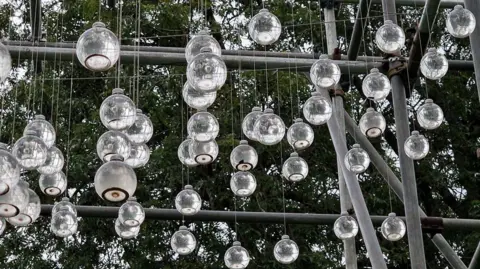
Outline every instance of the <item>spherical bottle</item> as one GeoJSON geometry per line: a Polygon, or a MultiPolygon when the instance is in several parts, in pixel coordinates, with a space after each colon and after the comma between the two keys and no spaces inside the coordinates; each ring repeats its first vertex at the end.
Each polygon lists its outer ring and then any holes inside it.
{"type": "Polygon", "coordinates": [[[135,197],[131,197],[120,207],[118,215],[118,221],[123,225],[129,227],[134,227],[139,226],[144,222],[145,216],[145,212],[142,206],[137,202],[135,197]]]}
{"type": "Polygon", "coordinates": [[[20,166],[16,158],[9,152],[7,148],[7,144],[3,143],[0,143],[0,196],[7,193],[19,182],[20,178],[20,166]]]}
{"type": "Polygon", "coordinates": [[[45,144],[48,148],[49,148],[54,145],[56,137],[55,129],[54,128],[49,122],[45,120],[45,116],[41,115],[36,115],[34,120],[28,124],[27,125],[24,130],[24,136],[26,136],[28,132],[32,135],[39,137],[45,144]]]}
{"type": "Polygon", "coordinates": [[[215,116],[210,113],[206,111],[199,111],[191,116],[187,124],[187,129],[188,135],[197,141],[201,142],[205,142],[213,140],[218,136],[219,130],[219,125],[218,121],[215,116]]]}
{"type": "Polygon", "coordinates": [[[26,226],[36,221],[38,218],[40,214],[41,208],[41,202],[39,197],[33,190],[29,189],[28,190],[29,197],[27,206],[17,215],[13,217],[8,218],[7,221],[11,224],[15,226],[19,226],[21,227],[26,226]]]}
{"type": "Polygon", "coordinates": [[[420,135],[418,131],[412,131],[412,132],[411,136],[407,138],[404,144],[404,147],[406,155],[410,158],[414,160],[418,160],[422,159],[428,154],[429,150],[429,143],[427,139],[422,135],[420,135]]]}
{"type": "Polygon", "coordinates": [[[183,215],[189,216],[190,215],[194,215],[199,212],[201,208],[202,202],[200,195],[195,191],[194,191],[192,186],[190,185],[186,185],[184,190],[178,193],[175,199],[175,206],[177,210],[178,211],[183,215]]]}
{"type": "Polygon", "coordinates": [[[349,216],[347,212],[343,212],[339,218],[335,221],[334,226],[334,232],[336,236],[340,239],[344,240],[354,238],[357,234],[359,229],[357,221],[353,218],[354,217],[349,216]]]}
{"type": "Polygon", "coordinates": [[[19,139],[15,144],[12,149],[12,154],[17,160],[23,169],[28,170],[34,170],[43,165],[47,158],[47,147],[43,141],[43,140],[36,136],[33,131],[28,131],[25,136],[19,139]]]}
{"type": "Polygon", "coordinates": [[[298,153],[294,152],[292,153],[291,153],[289,158],[285,161],[282,167],[282,174],[284,178],[290,181],[295,182],[301,181],[307,177],[309,169],[307,163],[303,158],[299,157],[298,153]]]}
{"type": "Polygon", "coordinates": [[[138,168],[142,167],[148,163],[150,156],[150,151],[149,147],[145,144],[141,144],[137,145],[132,145],[131,147],[131,151],[129,156],[125,161],[126,165],[127,164],[133,168],[138,168]]]}
{"type": "Polygon", "coordinates": [[[127,136],[123,133],[118,131],[107,131],[98,139],[97,144],[97,153],[99,157],[102,161],[106,162],[110,161],[111,157],[115,155],[120,155],[123,159],[127,159],[130,155],[132,146],[130,141],[127,136]]]}
{"type": "Polygon", "coordinates": [[[279,19],[275,15],[271,13],[266,9],[261,9],[250,21],[248,25],[248,29],[250,37],[257,43],[261,45],[271,45],[279,39],[281,32],[281,24],[279,19]]]}
{"type": "Polygon", "coordinates": [[[314,137],[314,132],[312,128],[309,124],[303,122],[303,120],[299,118],[295,119],[295,123],[290,126],[287,131],[287,140],[290,145],[295,150],[303,150],[309,147],[313,143],[314,137]]]}
{"type": "Polygon", "coordinates": [[[11,71],[12,67],[12,62],[9,50],[8,49],[5,45],[0,42],[0,83],[3,83],[9,75],[11,71]]]}
{"type": "Polygon", "coordinates": [[[255,168],[257,164],[258,160],[258,155],[255,149],[251,146],[250,146],[246,140],[241,140],[239,146],[235,147],[232,151],[230,155],[230,162],[233,168],[242,171],[247,171],[255,168]]]}
{"type": "Polygon", "coordinates": [[[298,258],[299,254],[299,250],[298,246],[294,241],[290,239],[288,235],[283,235],[281,241],[277,242],[274,248],[274,256],[277,261],[283,264],[290,264],[292,263],[298,258]]]}
{"type": "Polygon", "coordinates": [[[274,145],[279,143],[283,138],[285,136],[286,128],[284,123],[280,116],[274,114],[272,109],[267,108],[254,124],[254,136],[259,140],[257,141],[265,145],[274,145]]]}
{"type": "Polygon", "coordinates": [[[448,14],[446,22],[447,30],[451,35],[457,38],[463,38],[467,37],[472,34],[475,29],[476,25],[476,19],[472,12],[465,8],[461,5],[456,5],[452,11],[448,14]]]}
{"type": "Polygon", "coordinates": [[[190,155],[190,148],[193,141],[190,137],[186,137],[188,138],[182,142],[179,146],[177,152],[178,157],[180,161],[182,164],[187,166],[188,167],[193,167],[198,166],[198,163],[195,161],[194,156],[190,155]]]}
{"type": "Polygon", "coordinates": [[[349,150],[345,156],[344,161],[346,168],[350,171],[358,174],[359,173],[363,173],[368,167],[370,163],[370,158],[367,152],[361,148],[359,144],[354,144],[351,150],[349,150]]]}
{"type": "Polygon", "coordinates": [[[19,214],[27,207],[29,199],[28,184],[24,180],[20,180],[17,185],[16,185],[8,192],[4,195],[0,196],[0,217],[8,218],[13,217],[19,214]]]}
{"type": "Polygon", "coordinates": [[[405,44],[405,34],[402,28],[395,24],[390,20],[386,20],[383,25],[377,30],[375,38],[378,48],[385,53],[395,53],[401,49],[405,44]]]}
{"type": "Polygon", "coordinates": [[[39,186],[41,191],[45,194],[49,196],[53,196],[53,197],[61,195],[66,189],[67,187],[67,179],[65,174],[61,171],[51,174],[41,174],[39,178],[39,186]]]}
{"type": "Polygon", "coordinates": [[[260,107],[253,107],[251,112],[245,116],[245,117],[242,122],[242,130],[245,136],[251,140],[256,141],[258,141],[258,139],[255,135],[254,128],[255,123],[259,117],[263,114],[260,107]]]}
{"type": "Polygon", "coordinates": [[[101,121],[104,126],[110,130],[114,130],[118,131],[125,130],[129,128],[135,123],[136,119],[136,109],[135,105],[131,99],[124,94],[124,90],[119,88],[112,89],[112,94],[103,101],[100,107],[99,113],[101,121]]]}
{"type": "Polygon", "coordinates": [[[201,29],[187,44],[185,50],[185,55],[187,63],[190,63],[195,57],[201,53],[202,48],[206,48],[210,49],[211,53],[221,57],[222,50],[220,45],[217,40],[210,35],[208,29],[201,29]]]}
{"type": "Polygon", "coordinates": [[[205,110],[209,107],[215,102],[217,94],[216,91],[208,92],[195,90],[187,81],[184,85],[183,88],[182,93],[183,99],[188,106],[195,109],[200,110],[205,110]]]}
{"type": "Polygon", "coordinates": [[[386,126],[386,122],[384,117],[383,116],[380,112],[376,112],[373,108],[368,108],[366,113],[362,116],[359,123],[359,127],[362,133],[366,135],[369,138],[375,138],[381,136],[385,130],[386,126]]]}
{"type": "Polygon", "coordinates": [[[195,250],[197,242],[195,236],[190,232],[186,226],[180,226],[179,230],[173,234],[173,235],[171,239],[171,246],[174,251],[180,255],[187,255],[191,253],[195,250]]]}
{"type": "Polygon", "coordinates": [[[338,65],[333,61],[329,59],[327,55],[324,54],[320,56],[320,59],[315,62],[312,66],[310,70],[310,76],[312,83],[316,86],[320,88],[330,88],[335,86],[339,82],[341,75],[341,71],[338,65]]]}
{"type": "Polygon", "coordinates": [[[384,101],[389,94],[391,90],[391,85],[389,80],[387,76],[379,72],[378,68],[373,68],[370,72],[364,79],[362,83],[362,90],[365,96],[369,99],[376,101],[384,101]]]}
{"type": "Polygon", "coordinates": [[[206,142],[202,142],[193,140],[190,145],[189,150],[189,155],[194,158],[194,161],[198,164],[202,165],[206,165],[211,163],[217,158],[219,151],[218,145],[215,140],[210,141],[206,142]]]}
{"type": "Polygon", "coordinates": [[[133,195],[137,186],[137,178],[135,173],[131,167],[123,162],[121,155],[114,155],[109,162],[102,165],[97,171],[94,180],[95,189],[97,193],[102,199],[114,202],[123,202],[133,195]]]}
{"type": "Polygon", "coordinates": [[[420,64],[420,70],[423,75],[427,78],[431,80],[438,80],[444,77],[448,71],[448,61],[446,57],[435,49],[431,47],[426,54],[422,58],[420,64]]]}
{"type": "Polygon", "coordinates": [[[224,261],[226,266],[231,269],[243,269],[247,267],[250,261],[250,256],[247,250],[243,247],[241,245],[239,241],[234,241],[232,247],[228,248],[227,250],[224,257],[224,261]]]}
{"type": "Polygon", "coordinates": [[[150,140],[153,135],[153,125],[150,119],[146,115],[142,113],[142,110],[138,109],[136,111],[136,119],[133,125],[125,131],[125,133],[129,139],[133,144],[142,144],[146,143],[150,140]]]}
{"type": "Polygon", "coordinates": [[[393,213],[389,213],[388,218],[384,220],[384,221],[381,226],[381,231],[384,238],[390,241],[397,241],[403,238],[406,232],[406,226],[402,219],[398,218],[395,213],[391,212],[393,213]]]}
{"type": "Polygon", "coordinates": [[[72,235],[76,233],[77,232],[78,224],[76,214],[75,216],[72,212],[65,210],[61,210],[52,216],[51,220],[51,224],[50,227],[52,232],[59,237],[67,237],[72,235]]]}
{"type": "Polygon", "coordinates": [[[238,171],[232,175],[230,182],[230,187],[234,195],[241,197],[247,197],[253,194],[256,189],[257,184],[256,179],[253,174],[247,171],[238,171]]]}
{"type": "Polygon", "coordinates": [[[140,229],[141,225],[132,227],[130,226],[126,226],[121,223],[118,218],[117,218],[115,222],[115,230],[118,236],[124,239],[130,239],[135,238],[139,233],[140,229]]]}
{"type": "Polygon", "coordinates": [[[312,97],[307,100],[303,106],[303,114],[305,118],[310,124],[317,125],[321,125],[326,123],[331,117],[333,109],[332,108],[331,101],[326,98],[322,96],[320,92],[317,91],[312,93],[312,97]]]}
{"type": "Polygon", "coordinates": [[[51,215],[53,216],[57,213],[61,211],[66,211],[70,212],[75,216],[77,216],[77,212],[76,208],[74,204],[69,201],[71,200],[67,197],[63,197],[60,202],[56,203],[52,209],[51,215]]]}
{"type": "Polygon", "coordinates": [[[187,66],[187,78],[188,82],[195,90],[203,92],[207,92],[216,91],[220,89],[224,84],[226,80],[227,76],[227,69],[225,64],[221,58],[215,54],[211,53],[211,49],[207,48],[202,48],[201,53],[194,58],[187,66]]]}
{"type": "Polygon", "coordinates": [[[62,153],[57,147],[53,146],[52,146],[48,149],[47,154],[47,158],[44,164],[38,168],[37,169],[38,172],[45,175],[52,174],[59,172],[62,170],[64,163],[64,157],[62,153]]]}
{"type": "Polygon", "coordinates": [[[432,130],[438,128],[442,123],[444,118],[444,114],[442,109],[436,104],[434,103],[432,99],[427,99],[423,105],[417,110],[417,120],[420,126],[425,129],[430,130],[432,130]]]}

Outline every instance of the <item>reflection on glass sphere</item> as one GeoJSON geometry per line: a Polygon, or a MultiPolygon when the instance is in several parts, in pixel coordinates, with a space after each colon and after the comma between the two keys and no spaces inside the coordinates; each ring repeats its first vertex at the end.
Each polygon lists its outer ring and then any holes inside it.
{"type": "Polygon", "coordinates": [[[92,27],[83,33],[76,44],[76,54],[79,61],[84,67],[92,71],[105,71],[114,66],[118,59],[120,54],[120,46],[118,38],[116,37],[114,33],[106,28],[104,23],[100,22],[95,22],[92,27]]]}
{"type": "Polygon", "coordinates": [[[64,210],[62,210],[52,216],[51,220],[51,224],[50,227],[52,232],[56,235],[60,237],[67,237],[72,235],[76,233],[78,225],[77,221],[77,217],[72,213],[68,211],[64,210]]]}
{"type": "Polygon", "coordinates": [[[287,140],[294,150],[302,150],[307,148],[313,143],[314,137],[314,132],[310,125],[303,122],[303,120],[299,118],[295,119],[295,123],[291,125],[287,132],[287,140]]]}
{"type": "Polygon", "coordinates": [[[365,96],[369,99],[376,101],[383,101],[389,94],[391,90],[391,85],[389,80],[387,76],[379,72],[378,68],[373,68],[370,72],[364,79],[362,83],[362,90],[365,96]]]}
{"type": "Polygon", "coordinates": [[[209,107],[215,102],[217,94],[216,91],[209,92],[199,91],[196,90],[186,81],[183,87],[182,93],[183,99],[188,106],[195,109],[200,110],[205,110],[209,107]]]}
{"type": "Polygon", "coordinates": [[[127,201],[127,202],[122,205],[119,210],[118,217],[118,221],[123,225],[129,227],[134,227],[139,226],[144,222],[145,216],[145,212],[142,206],[137,202],[135,197],[130,197],[127,201]]]}
{"type": "Polygon", "coordinates": [[[303,114],[305,118],[310,124],[317,125],[321,125],[326,123],[330,118],[332,114],[332,108],[331,101],[326,98],[322,96],[320,92],[317,91],[312,93],[312,97],[307,100],[303,106],[303,114]]]}
{"type": "Polygon", "coordinates": [[[457,38],[463,38],[467,37],[472,34],[475,29],[476,25],[476,19],[472,12],[460,5],[456,5],[452,11],[448,14],[446,22],[447,30],[451,35],[457,38]]]}
{"type": "Polygon", "coordinates": [[[4,232],[6,228],[6,222],[4,218],[0,218],[0,234],[1,236],[4,232]]]}
{"type": "Polygon", "coordinates": [[[220,89],[224,84],[226,80],[227,76],[227,71],[226,66],[222,59],[218,56],[212,53],[209,48],[202,48],[202,52],[198,55],[188,64],[187,69],[187,81],[195,90],[203,92],[207,92],[216,91],[220,89]]]}
{"type": "Polygon", "coordinates": [[[53,146],[48,149],[47,154],[47,158],[44,164],[37,169],[38,172],[42,174],[51,174],[56,173],[62,170],[64,163],[64,157],[62,153],[57,147],[53,146]]]}
{"type": "Polygon", "coordinates": [[[189,155],[194,158],[195,162],[201,165],[206,165],[211,163],[217,158],[219,151],[218,145],[215,140],[210,141],[206,142],[201,142],[193,140],[189,148],[189,155]]]}
{"type": "Polygon", "coordinates": [[[39,137],[45,144],[48,148],[49,148],[54,145],[56,137],[55,129],[54,128],[49,122],[45,120],[45,116],[41,115],[36,115],[34,120],[27,125],[24,130],[24,137],[28,133],[35,136],[39,137]]]}
{"type": "Polygon", "coordinates": [[[122,155],[123,159],[127,159],[130,155],[131,151],[131,144],[128,138],[124,133],[117,131],[107,131],[98,139],[97,144],[97,153],[99,157],[102,161],[106,162],[110,161],[111,157],[115,155],[122,155]]]}
{"type": "Polygon", "coordinates": [[[115,230],[118,236],[124,239],[130,239],[134,238],[138,235],[140,230],[140,226],[130,227],[132,226],[126,226],[121,223],[118,218],[117,218],[115,222],[115,230]]]}
{"type": "Polygon", "coordinates": [[[250,146],[246,140],[241,140],[239,146],[235,147],[232,151],[230,155],[230,162],[234,169],[242,171],[247,171],[255,168],[257,164],[258,160],[258,155],[255,149],[251,146],[250,146]]]}
{"type": "Polygon", "coordinates": [[[188,167],[193,167],[198,166],[198,163],[195,161],[194,156],[190,155],[190,148],[193,141],[189,136],[187,139],[182,142],[179,146],[177,151],[177,155],[181,163],[187,166],[188,167]]]}
{"type": "Polygon", "coordinates": [[[6,46],[0,42],[0,84],[4,82],[9,75],[12,68],[12,62],[11,58],[10,53],[6,46]]]}
{"type": "Polygon", "coordinates": [[[245,136],[251,140],[255,141],[259,141],[257,137],[255,137],[254,127],[255,123],[259,117],[263,114],[260,107],[253,107],[251,112],[245,116],[245,117],[242,122],[242,130],[245,136]]]}
{"type": "Polygon", "coordinates": [[[412,135],[406,139],[404,146],[405,152],[408,157],[414,160],[418,160],[422,159],[428,154],[429,150],[429,143],[427,139],[422,135],[420,135],[418,131],[412,131],[412,135]]]}
{"type": "Polygon", "coordinates": [[[136,119],[133,125],[125,131],[125,132],[129,139],[133,144],[142,144],[146,143],[150,140],[153,135],[153,125],[150,119],[146,115],[142,113],[142,110],[138,109],[136,111],[136,119]]]}
{"type": "Polygon", "coordinates": [[[286,128],[284,123],[280,116],[273,113],[273,110],[268,108],[264,112],[257,120],[254,125],[254,137],[256,137],[261,144],[268,145],[274,145],[279,143],[283,138],[286,132],[286,128]]]}
{"type": "Polygon", "coordinates": [[[438,105],[434,103],[432,99],[427,99],[423,105],[418,109],[417,114],[417,120],[420,126],[425,129],[430,130],[436,129],[437,128],[442,124],[444,117],[443,111],[438,105]]]}
{"type": "Polygon", "coordinates": [[[377,30],[375,38],[378,48],[385,53],[394,53],[400,50],[405,44],[405,34],[402,28],[395,24],[390,20],[386,20],[383,25],[377,30]]]}
{"type": "Polygon", "coordinates": [[[60,195],[66,190],[67,186],[67,179],[65,174],[61,171],[55,173],[46,175],[47,174],[41,174],[39,178],[39,186],[42,192],[47,195],[50,196],[56,196],[60,195]]]}
{"type": "Polygon", "coordinates": [[[197,141],[201,142],[205,142],[210,141],[214,139],[218,136],[219,130],[219,125],[218,121],[215,116],[210,113],[206,111],[199,111],[190,117],[187,124],[187,129],[188,135],[197,141]]]}
{"type": "Polygon", "coordinates": [[[36,169],[44,164],[47,158],[47,151],[48,149],[44,142],[32,132],[28,131],[26,135],[19,139],[15,144],[12,149],[12,154],[17,160],[21,167],[27,170],[32,170],[36,169]]]}
{"type": "Polygon", "coordinates": [[[149,160],[150,156],[150,151],[149,147],[145,144],[141,144],[139,145],[132,145],[131,150],[129,157],[125,161],[125,163],[129,165],[133,168],[139,168],[147,164],[149,160]]]}
{"type": "Polygon", "coordinates": [[[247,267],[250,261],[250,257],[248,251],[244,248],[241,246],[240,242],[236,241],[232,244],[234,245],[228,249],[227,250],[224,257],[224,261],[226,266],[231,269],[243,269],[247,267]]]}
{"type": "Polygon", "coordinates": [[[340,239],[344,240],[354,238],[357,234],[359,229],[357,221],[352,217],[347,215],[349,214],[347,213],[342,213],[342,215],[335,221],[334,226],[334,232],[336,236],[340,239]]]}
{"type": "Polygon", "coordinates": [[[114,130],[119,131],[127,129],[131,127],[135,123],[136,119],[136,108],[132,100],[124,94],[124,90],[119,88],[112,89],[112,94],[103,101],[100,108],[99,112],[101,121],[104,126],[110,130],[114,130]]]}
{"type": "Polygon", "coordinates": [[[359,127],[362,133],[366,135],[369,138],[375,138],[381,136],[385,130],[386,126],[386,122],[384,117],[383,116],[380,112],[376,112],[373,108],[368,108],[366,113],[362,116],[359,123],[359,127]]]}
{"type": "Polygon", "coordinates": [[[393,213],[389,213],[388,218],[384,220],[384,221],[381,226],[381,231],[384,238],[390,241],[397,241],[403,238],[406,232],[406,226],[402,219],[398,218],[395,213],[391,212],[393,213]]]}
{"type": "Polygon", "coordinates": [[[420,64],[420,70],[423,75],[427,78],[433,80],[438,80],[445,76],[448,70],[448,61],[446,57],[435,49],[431,47],[426,54],[422,58],[420,64]]]}
{"type": "Polygon", "coordinates": [[[290,181],[295,182],[301,181],[307,177],[309,169],[307,163],[303,158],[299,157],[298,153],[294,152],[293,151],[290,156],[284,163],[282,167],[282,173],[283,177],[290,181]]]}
{"type": "Polygon", "coordinates": [[[29,198],[27,206],[17,215],[13,217],[8,218],[7,221],[11,224],[15,226],[19,226],[21,227],[26,226],[36,221],[38,218],[40,214],[41,208],[41,202],[39,197],[33,190],[29,189],[28,190],[29,198]]]}
{"type": "Polygon", "coordinates": [[[275,15],[271,13],[266,9],[261,9],[250,21],[248,25],[248,29],[250,37],[257,43],[261,45],[270,45],[277,41],[280,36],[281,32],[281,24],[279,19],[275,15]]]}
{"type": "Polygon", "coordinates": [[[171,239],[171,246],[174,251],[180,255],[187,255],[191,253],[195,250],[197,242],[195,236],[184,226],[180,226],[179,230],[173,234],[172,238],[171,239]]]}
{"type": "Polygon", "coordinates": [[[184,190],[178,193],[175,199],[175,206],[178,211],[183,215],[193,215],[199,212],[201,208],[202,202],[200,195],[195,191],[194,191],[192,186],[190,185],[186,185],[184,190]]]}
{"type": "Polygon", "coordinates": [[[299,254],[299,250],[298,246],[294,241],[290,239],[288,235],[283,235],[281,241],[277,242],[274,248],[274,256],[277,261],[283,264],[290,264],[292,263],[298,258],[299,254]]]}
{"type": "Polygon", "coordinates": [[[310,70],[310,76],[312,83],[316,86],[320,88],[330,88],[334,86],[338,83],[340,79],[341,73],[339,66],[333,61],[329,59],[327,55],[324,54],[320,56],[320,59],[315,62],[312,66],[310,70]]]}
{"type": "Polygon", "coordinates": [[[17,184],[20,179],[20,166],[16,158],[9,152],[7,148],[7,144],[0,143],[0,196],[5,194],[8,192],[17,184]]]}
{"type": "Polygon", "coordinates": [[[358,174],[359,173],[363,173],[368,167],[370,163],[370,158],[367,152],[361,148],[359,144],[354,144],[351,150],[348,151],[344,159],[344,161],[346,168],[350,171],[358,174]]]}
{"type": "Polygon", "coordinates": [[[222,53],[221,47],[217,40],[210,35],[209,34],[208,29],[203,29],[198,32],[198,34],[193,37],[187,44],[185,50],[185,54],[187,63],[189,63],[193,60],[195,56],[200,55],[202,48],[209,48],[212,53],[220,57],[222,53]]]}
{"type": "Polygon", "coordinates": [[[51,214],[52,216],[54,215],[58,212],[63,211],[68,211],[77,216],[77,211],[75,206],[71,203],[69,198],[67,197],[63,197],[61,201],[57,203],[55,203],[54,208],[53,206],[51,214]]]}
{"type": "Polygon", "coordinates": [[[0,217],[8,218],[13,217],[17,215],[21,212],[27,207],[29,199],[29,194],[28,190],[29,186],[28,183],[21,179],[10,191],[0,197],[0,217]]]}
{"type": "Polygon", "coordinates": [[[131,167],[123,162],[122,156],[114,155],[109,162],[103,164],[97,171],[94,180],[94,184],[96,192],[102,199],[114,202],[121,202],[126,200],[134,194],[137,184],[137,178],[135,173],[131,167]]]}
{"type": "Polygon", "coordinates": [[[256,189],[257,184],[256,179],[253,174],[247,171],[240,171],[233,174],[230,181],[230,187],[234,195],[241,197],[247,197],[253,194],[256,189]]]}

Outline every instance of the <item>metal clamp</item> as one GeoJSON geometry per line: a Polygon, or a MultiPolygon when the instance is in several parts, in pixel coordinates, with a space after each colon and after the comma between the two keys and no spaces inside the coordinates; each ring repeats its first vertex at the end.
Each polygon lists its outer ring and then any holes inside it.
{"type": "Polygon", "coordinates": [[[443,218],[437,217],[428,217],[424,218],[421,218],[421,222],[422,230],[423,232],[431,235],[432,236],[436,234],[440,234],[442,233],[444,229],[443,222],[443,218]]]}

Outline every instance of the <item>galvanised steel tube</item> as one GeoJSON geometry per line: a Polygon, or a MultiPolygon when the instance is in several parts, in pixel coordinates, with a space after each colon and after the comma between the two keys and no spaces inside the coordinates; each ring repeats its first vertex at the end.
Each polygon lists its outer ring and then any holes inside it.
{"type": "Polygon", "coordinates": [[[472,12],[478,22],[474,31],[470,36],[470,40],[471,48],[475,70],[476,84],[479,97],[480,99],[480,25],[479,27],[480,21],[480,0],[465,0],[465,7],[472,12]]]}
{"type": "Polygon", "coordinates": [[[476,269],[480,268],[480,243],[479,243],[473,256],[468,269],[476,269]]]}
{"type": "Polygon", "coordinates": [[[368,16],[370,4],[372,0],[360,0],[355,22],[353,28],[353,30],[348,49],[347,55],[348,59],[353,61],[357,59],[360,48],[361,43],[367,21],[366,22],[366,17],[368,16]]]}

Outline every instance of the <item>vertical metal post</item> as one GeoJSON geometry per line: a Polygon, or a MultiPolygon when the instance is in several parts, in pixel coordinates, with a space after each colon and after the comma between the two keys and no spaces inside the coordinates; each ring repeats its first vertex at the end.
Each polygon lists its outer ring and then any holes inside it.
{"type": "Polygon", "coordinates": [[[473,256],[469,266],[469,269],[476,269],[480,268],[480,243],[479,243],[473,256]]]}
{"type": "Polygon", "coordinates": [[[38,41],[42,37],[42,33],[41,20],[42,22],[41,13],[41,0],[30,0],[30,19],[31,29],[32,33],[31,34],[32,41],[38,41]]]}
{"type": "Polygon", "coordinates": [[[471,48],[473,59],[475,71],[476,84],[479,97],[480,99],[480,28],[479,24],[480,20],[480,1],[476,0],[464,0],[465,8],[471,11],[474,15],[477,21],[477,25],[474,31],[470,36],[470,40],[471,48]]]}

